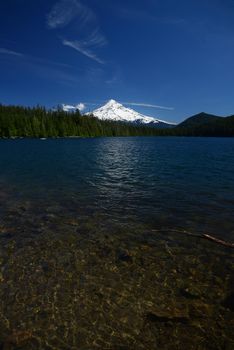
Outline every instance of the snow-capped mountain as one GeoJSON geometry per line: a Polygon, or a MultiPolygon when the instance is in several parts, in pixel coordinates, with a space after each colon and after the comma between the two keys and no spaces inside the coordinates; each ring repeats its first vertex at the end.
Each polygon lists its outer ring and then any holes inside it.
{"type": "Polygon", "coordinates": [[[124,107],[123,105],[112,99],[112,100],[108,101],[105,105],[99,108],[94,110],[92,113],[88,113],[88,114],[92,114],[99,119],[104,120],[120,121],[125,122],[139,124],[146,124],[151,126],[160,127],[169,127],[174,126],[174,124],[169,122],[158,119],[156,119],[152,117],[146,116],[137,112],[132,109],[124,107]]]}
{"type": "MultiPolygon", "coordinates": [[[[175,124],[169,122],[144,115],[132,109],[126,107],[116,101],[111,99],[103,106],[91,112],[85,114],[88,115],[92,115],[97,118],[101,120],[108,120],[138,124],[144,124],[150,126],[162,128],[166,128],[175,126],[175,124]]],[[[73,105],[61,104],[60,106],[64,112],[75,112],[79,109],[81,112],[80,106],[84,107],[84,104],[73,105]]]]}

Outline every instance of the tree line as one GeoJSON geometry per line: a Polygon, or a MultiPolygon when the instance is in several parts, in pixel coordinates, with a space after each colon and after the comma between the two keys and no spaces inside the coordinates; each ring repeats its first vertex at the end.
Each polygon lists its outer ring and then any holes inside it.
{"type": "Polygon", "coordinates": [[[154,135],[155,130],[145,127],[139,127],[134,125],[109,121],[103,121],[91,116],[82,116],[78,110],[73,113],[66,112],[61,110],[47,110],[43,107],[38,106],[33,108],[27,108],[19,106],[6,106],[0,105],[0,137],[58,137],[79,136],[83,137],[100,136],[131,136],[154,135]]]}
{"type": "Polygon", "coordinates": [[[108,136],[234,136],[234,116],[218,120],[196,127],[181,127],[179,126],[167,129],[159,129],[152,127],[104,120],[100,120],[92,116],[82,116],[78,110],[74,113],[70,113],[60,110],[47,110],[43,107],[39,106],[33,108],[18,106],[8,106],[0,105],[0,137],[51,137],[61,137],[76,136],[85,137],[108,136]]]}

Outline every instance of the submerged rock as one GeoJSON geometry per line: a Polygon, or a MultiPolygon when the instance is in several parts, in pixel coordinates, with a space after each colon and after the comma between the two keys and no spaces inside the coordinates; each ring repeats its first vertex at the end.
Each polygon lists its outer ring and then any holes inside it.
{"type": "Polygon", "coordinates": [[[128,251],[119,251],[117,257],[118,260],[121,261],[129,263],[133,262],[132,261],[132,257],[129,253],[128,251]]]}
{"type": "Polygon", "coordinates": [[[155,313],[151,312],[147,312],[149,313],[146,313],[145,317],[147,321],[155,323],[158,322],[169,323],[167,322],[187,324],[189,321],[189,317],[187,314],[183,313],[179,313],[174,315],[169,313],[163,312],[159,312],[155,313]]]}
{"type": "Polygon", "coordinates": [[[229,309],[229,310],[234,312],[234,292],[230,294],[224,299],[224,302],[223,300],[222,304],[224,307],[229,309]]]}
{"type": "Polygon", "coordinates": [[[199,299],[200,297],[199,293],[193,289],[189,288],[181,288],[179,291],[181,296],[182,296],[188,299],[199,299]]]}

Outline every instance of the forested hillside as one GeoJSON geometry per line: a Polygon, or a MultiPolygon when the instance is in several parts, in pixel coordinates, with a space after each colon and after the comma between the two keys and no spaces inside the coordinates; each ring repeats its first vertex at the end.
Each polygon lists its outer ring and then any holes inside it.
{"type": "Polygon", "coordinates": [[[205,113],[201,113],[187,119],[176,127],[174,130],[175,133],[179,135],[192,136],[234,136],[234,116],[225,117],[221,117],[210,115],[205,113]]]}
{"type": "Polygon", "coordinates": [[[74,113],[68,113],[60,110],[58,111],[47,111],[44,107],[27,108],[16,106],[6,106],[0,105],[0,137],[55,137],[78,136],[84,137],[95,136],[123,136],[152,135],[156,134],[156,130],[152,128],[135,126],[130,124],[107,121],[101,121],[91,116],[83,116],[77,111],[74,113]]]}
{"type": "Polygon", "coordinates": [[[72,113],[65,112],[61,110],[53,111],[48,111],[43,107],[27,108],[19,106],[8,106],[0,105],[0,137],[58,137],[79,136],[83,137],[102,136],[230,136],[234,136],[234,115],[226,118],[207,115],[203,113],[189,118],[177,126],[169,129],[159,129],[148,126],[139,126],[128,123],[100,120],[92,116],[82,116],[79,111],[72,113]]]}

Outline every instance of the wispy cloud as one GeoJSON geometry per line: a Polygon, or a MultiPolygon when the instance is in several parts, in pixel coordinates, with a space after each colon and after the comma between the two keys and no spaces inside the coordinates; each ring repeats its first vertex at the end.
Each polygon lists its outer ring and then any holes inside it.
{"type": "Polygon", "coordinates": [[[131,106],[138,106],[142,107],[153,108],[165,110],[174,110],[174,108],[172,107],[168,107],[157,105],[144,103],[130,102],[122,102],[120,103],[125,104],[131,106]]]}
{"type": "MultiPolygon", "coordinates": [[[[124,105],[133,106],[145,107],[150,108],[154,108],[163,110],[167,110],[171,111],[176,109],[172,107],[169,107],[163,106],[152,104],[143,103],[133,102],[118,102],[124,105]]],[[[89,106],[97,106],[99,105],[108,102],[105,100],[100,100],[95,103],[85,102],[85,105],[89,106]]]]}
{"type": "Polygon", "coordinates": [[[95,16],[91,10],[87,7],[83,5],[80,1],[76,0],[60,0],[55,4],[50,12],[47,16],[47,25],[52,29],[64,27],[66,26],[77,17],[79,17],[79,25],[83,25],[92,20],[95,16]]]}
{"type": "Polygon", "coordinates": [[[37,63],[42,65],[46,65],[57,66],[68,68],[72,66],[69,65],[64,63],[57,62],[42,58],[29,55],[11,50],[4,48],[0,48],[0,55],[8,55],[20,58],[24,60],[30,61],[32,63],[37,63]]]}
{"type": "MultiPolygon", "coordinates": [[[[98,56],[94,51],[98,48],[100,48],[107,44],[105,37],[101,33],[98,24],[96,16],[91,9],[84,5],[78,0],[59,0],[54,6],[51,11],[47,16],[47,24],[49,28],[54,29],[61,28],[67,26],[73,22],[77,25],[75,30],[76,32],[78,28],[80,37],[83,36],[83,39],[70,39],[66,38],[60,36],[63,45],[70,47],[74,49],[85,56],[101,64],[104,64],[104,61],[98,57],[98,56]]],[[[74,29],[74,26],[70,28],[74,29]]]]}
{"type": "Polygon", "coordinates": [[[92,50],[92,42],[87,41],[89,40],[81,41],[72,41],[66,40],[64,39],[62,43],[64,44],[62,45],[68,46],[74,49],[84,55],[97,62],[101,64],[104,64],[104,61],[99,58],[92,50]]]}
{"type": "Polygon", "coordinates": [[[24,57],[24,54],[14,51],[4,48],[0,48],[0,54],[9,55],[19,57],[24,57]]]}
{"type": "Polygon", "coordinates": [[[82,42],[87,46],[91,46],[95,48],[99,48],[105,46],[107,44],[107,40],[106,39],[100,32],[98,28],[96,28],[87,38],[87,39],[82,42]]]}
{"type": "Polygon", "coordinates": [[[41,78],[51,79],[56,80],[62,83],[66,83],[73,84],[79,82],[75,75],[69,72],[71,66],[67,64],[46,59],[29,55],[24,53],[17,52],[12,50],[0,47],[0,56],[3,55],[8,56],[8,62],[11,62],[13,64],[22,65],[27,71],[31,71],[32,73],[37,75],[41,78]]]}

